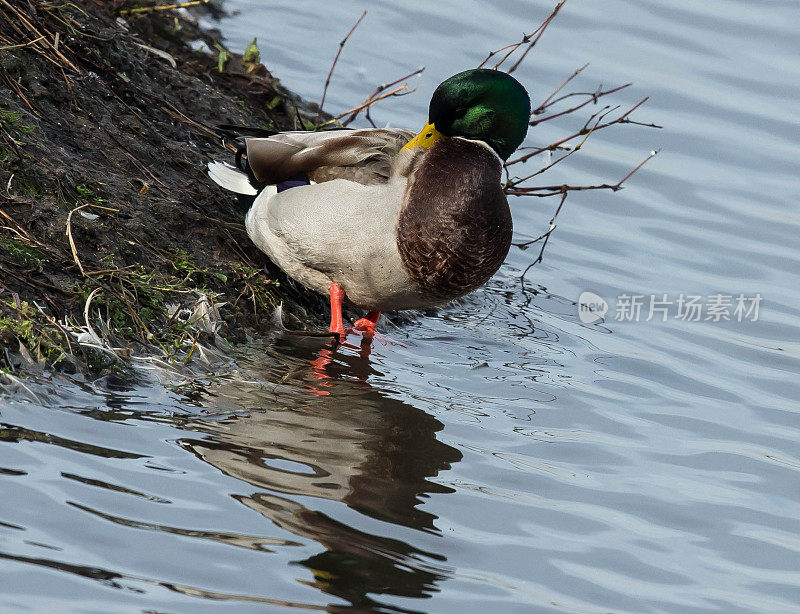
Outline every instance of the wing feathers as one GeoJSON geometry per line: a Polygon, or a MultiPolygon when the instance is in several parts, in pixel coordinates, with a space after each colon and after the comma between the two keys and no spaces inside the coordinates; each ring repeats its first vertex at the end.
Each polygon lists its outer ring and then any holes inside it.
{"type": "Polygon", "coordinates": [[[415,135],[412,131],[389,129],[366,129],[362,130],[341,130],[322,132],[287,132],[264,138],[250,138],[246,140],[249,165],[258,181],[274,183],[302,172],[311,173],[312,179],[319,180],[324,176],[324,180],[340,177],[360,177],[363,183],[381,183],[387,180],[392,161],[403,145],[415,135]],[[320,178],[314,178],[313,173],[319,169],[325,169],[320,178]],[[357,167],[362,172],[354,173],[353,167],[357,167]]]}
{"type": "Polygon", "coordinates": [[[239,194],[248,195],[256,195],[258,190],[250,184],[248,175],[242,172],[235,167],[225,162],[212,162],[208,164],[208,175],[217,184],[226,189],[239,194]]]}

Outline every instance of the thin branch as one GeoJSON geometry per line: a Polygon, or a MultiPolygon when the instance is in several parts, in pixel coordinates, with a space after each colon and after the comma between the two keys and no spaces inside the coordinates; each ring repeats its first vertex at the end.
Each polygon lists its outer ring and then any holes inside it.
{"type": "Polygon", "coordinates": [[[549,197],[560,193],[561,197],[559,203],[553,215],[550,220],[548,230],[537,238],[527,241],[513,244],[523,250],[527,249],[531,245],[536,243],[542,241],[540,251],[537,257],[525,270],[522,275],[523,280],[526,273],[534,266],[542,262],[545,249],[551,235],[557,227],[556,220],[565,203],[570,191],[584,189],[602,189],[607,188],[615,191],[621,189],[622,185],[648,161],[659,152],[653,150],[650,155],[632,170],[616,184],[612,185],[607,184],[600,186],[561,186],[559,190],[548,195],[549,197]]]}
{"type": "Polygon", "coordinates": [[[521,47],[526,44],[528,45],[521,55],[507,72],[510,74],[514,72],[532,49],[538,42],[550,23],[555,17],[567,0],[560,0],[553,10],[543,22],[531,33],[524,36],[519,42],[507,45],[489,53],[487,57],[479,64],[477,68],[483,68],[491,58],[500,53],[506,51],[505,55],[492,68],[497,69],[511,56],[521,47]]]}
{"type": "Polygon", "coordinates": [[[539,114],[542,110],[548,106],[555,95],[588,67],[590,63],[588,62],[584,64],[584,65],[577,69],[554,90],[543,103],[541,103],[538,108],[532,111],[533,114],[539,114]]]}
{"type": "Polygon", "coordinates": [[[366,109],[370,109],[375,103],[386,98],[404,96],[416,91],[416,87],[407,91],[408,83],[404,83],[390,92],[383,94],[384,91],[421,73],[426,69],[422,66],[410,73],[391,82],[379,85],[364,101],[363,103],[354,108],[340,114],[317,127],[320,128],[326,126],[335,122],[343,117],[348,116],[346,120],[342,122],[342,126],[346,126],[353,122],[360,113],[366,109]]]}
{"type": "Polygon", "coordinates": [[[538,42],[551,22],[555,17],[566,2],[566,0],[561,0],[551,13],[542,24],[538,30],[538,34],[531,41],[528,46],[523,52],[519,58],[507,72],[510,74],[514,72],[520,65],[528,54],[535,46],[538,42]]]}
{"type": "Polygon", "coordinates": [[[545,172],[580,150],[602,119],[602,115],[596,121],[595,125],[587,133],[582,141],[578,145],[571,149],[565,154],[559,158],[536,171],[522,178],[510,181],[506,185],[506,189],[512,188],[545,172]]]}
{"type": "Polygon", "coordinates": [[[421,66],[410,73],[395,80],[386,84],[380,84],[370,96],[370,97],[374,97],[383,91],[397,84],[405,81],[415,76],[421,74],[425,70],[425,66],[421,66]]]}
{"type": "MultiPolygon", "coordinates": [[[[530,152],[512,160],[506,162],[506,166],[522,163],[544,151],[552,150],[572,140],[589,133],[588,121],[580,130],[575,133],[557,141],[547,146],[535,149],[530,152]]],[[[641,100],[616,119],[595,126],[591,131],[596,131],[621,122],[648,100],[649,96],[641,100]]]]}
{"type": "Polygon", "coordinates": [[[517,48],[525,41],[524,37],[522,42],[514,43],[509,44],[496,50],[490,52],[487,56],[476,68],[483,68],[488,61],[495,55],[501,52],[511,48],[517,48]]]}
{"type": "Polygon", "coordinates": [[[322,111],[326,98],[327,92],[331,79],[333,73],[339,58],[346,43],[349,38],[367,14],[366,9],[364,11],[342,40],[340,41],[338,49],[327,76],[324,87],[322,98],[319,106],[319,110],[322,111]]]}
{"type": "Polygon", "coordinates": [[[661,129],[664,127],[651,122],[650,123],[631,120],[626,118],[619,121],[618,123],[623,124],[631,124],[646,127],[661,129]]]}
{"type": "Polygon", "coordinates": [[[406,92],[409,84],[404,84],[375,98],[368,97],[362,104],[354,108],[344,112],[334,117],[331,121],[335,121],[347,115],[351,115],[341,125],[346,126],[354,120],[359,113],[365,109],[386,98],[396,96],[401,96],[413,92],[416,88],[406,92]]]}
{"type": "Polygon", "coordinates": [[[587,100],[577,105],[565,110],[543,118],[531,120],[529,125],[534,126],[539,124],[576,111],[592,103],[596,104],[600,98],[619,91],[631,86],[631,82],[608,90],[599,89],[595,92],[591,93],[587,92],[576,92],[565,95],[545,103],[531,113],[534,115],[538,115],[551,106],[570,97],[577,96],[588,96],[587,100]]]}
{"type": "Polygon", "coordinates": [[[526,269],[523,275],[523,279],[525,274],[533,266],[542,262],[545,249],[551,235],[556,228],[555,222],[568,196],[569,192],[565,190],[561,194],[561,199],[549,223],[549,227],[547,231],[535,239],[521,243],[515,243],[514,245],[524,250],[531,245],[543,240],[538,257],[526,269]]]}
{"type": "Polygon", "coordinates": [[[143,13],[176,9],[190,7],[209,3],[212,0],[192,0],[190,1],[176,4],[166,5],[159,5],[121,10],[120,15],[143,13]]]}
{"type": "Polygon", "coordinates": [[[592,185],[571,185],[565,184],[559,185],[520,187],[518,186],[506,188],[506,195],[546,197],[555,196],[564,192],[577,191],[602,190],[607,189],[613,191],[617,191],[623,188],[623,184],[627,181],[651,159],[658,154],[661,150],[652,150],[648,156],[618,182],[614,184],[607,183],[592,185]]]}
{"type": "Polygon", "coordinates": [[[660,149],[656,150],[652,150],[649,155],[616,184],[616,189],[615,191],[621,188],[623,183],[624,183],[640,169],[651,159],[660,153],[660,149]]]}
{"type": "MultiPolygon", "coordinates": [[[[614,118],[606,119],[620,109],[620,105],[608,105],[591,114],[577,131],[543,147],[521,147],[525,152],[503,164],[505,175],[504,191],[507,195],[532,196],[543,198],[559,196],[559,202],[551,219],[547,231],[536,238],[515,245],[524,249],[535,243],[542,243],[539,255],[524,271],[521,278],[524,291],[524,278],[530,268],[542,261],[545,249],[550,237],[556,228],[556,221],[571,191],[604,190],[617,191],[658,152],[654,151],[616,183],[605,183],[594,185],[574,185],[568,184],[536,186],[522,185],[543,174],[579,151],[594,132],[618,124],[633,124],[645,127],[662,128],[658,124],[634,120],[629,117],[647,101],[647,96],[614,118]],[[510,167],[525,163],[532,158],[545,152],[549,153],[561,149],[568,151],[553,161],[548,157],[546,164],[537,170],[521,177],[511,177],[510,167]],[[576,146],[570,144],[577,139],[581,139],[576,146]]],[[[529,125],[533,126],[575,113],[591,104],[597,105],[599,99],[630,87],[630,82],[605,90],[601,84],[594,92],[565,92],[566,88],[589,67],[587,63],[572,72],[532,111],[529,125]],[[583,97],[565,109],[544,114],[556,105],[574,97],[583,97]]],[[[566,0],[560,0],[548,16],[533,32],[524,35],[521,40],[490,52],[477,68],[486,67],[497,55],[500,59],[492,67],[497,70],[514,56],[513,65],[506,71],[511,74],[518,68],[541,38],[549,25],[564,5],[566,0]]]]}
{"type": "Polygon", "coordinates": [[[36,43],[44,39],[46,37],[42,34],[41,36],[33,40],[23,43],[19,44],[9,45],[0,46],[0,50],[7,50],[20,48],[28,46],[36,43]]]}

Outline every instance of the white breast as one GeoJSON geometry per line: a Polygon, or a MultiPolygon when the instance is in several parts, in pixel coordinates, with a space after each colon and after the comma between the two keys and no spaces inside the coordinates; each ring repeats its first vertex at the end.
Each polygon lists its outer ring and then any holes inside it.
{"type": "Polygon", "coordinates": [[[327,294],[331,282],[341,286],[349,299],[356,307],[369,310],[391,310],[415,308],[430,305],[406,273],[396,246],[396,228],[405,189],[405,178],[399,178],[384,184],[367,186],[340,179],[313,185],[297,187],[278,193],[274,186],[267,187],[256,199],[247,215],[246,222],[247,231],[254,243],[291,277],[317,292],[327,294]]]}

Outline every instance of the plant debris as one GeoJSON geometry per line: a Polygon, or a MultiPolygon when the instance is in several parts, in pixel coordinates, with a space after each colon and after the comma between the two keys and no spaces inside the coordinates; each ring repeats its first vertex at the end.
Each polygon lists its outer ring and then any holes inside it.
{"type": "Polygon", "coordinates": [[[217,126],[223,124],[272,130],[295,129],[319,117],[319,111],[284,89],[261,63],[255,40],[242,56],[225,49],[218,35],[199,28],[194,14],[185,10],[215,11],[213,3],[150,4],[120,1],[75,3],[0,0],[0,369],[11,375],[18,370],[55,367],[72,371],[119,369],[131,358],[155,353],[171,361],[197,360],[208,353],[197,348],[245,340],[248,329],[265,330],[274,307],[285,301],[322,313],[322,300],[291,282],[248,239],[235,197],[223,193],[205,175],[206,162],[228,156],[237,148],[217,126]]]}

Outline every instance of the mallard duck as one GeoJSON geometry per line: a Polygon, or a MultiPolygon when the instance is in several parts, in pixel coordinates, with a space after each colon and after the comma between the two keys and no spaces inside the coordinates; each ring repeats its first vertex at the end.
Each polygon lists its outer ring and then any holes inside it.
{"type": "Polygon", "coordinates": [[[246,216],[246,229],[252,241],[292,278],[317,292],[330,295],[331,313],[330,333],[343,340],[347,333],[341,315],[344,300],[368,313],[354,324],[366,337],[372,337],[380,312],[427,307],[443,303],[469,293],[488,281],[503,263],[511,244],[512,218],[501,184],[502,163],[516,150],[526,135],[530,113],[530,99],[524,87],[510,75],[496,70],[476,69],[458,73],[440,84],[431,98],[427,123],[420,133],[399,129],[366,129],[279,133],[265,138],[246,138],[246,162],[237,159],[238,167],[218,162],[209,163],[209,176],[220,186],[255,198],[246,216]]]}

